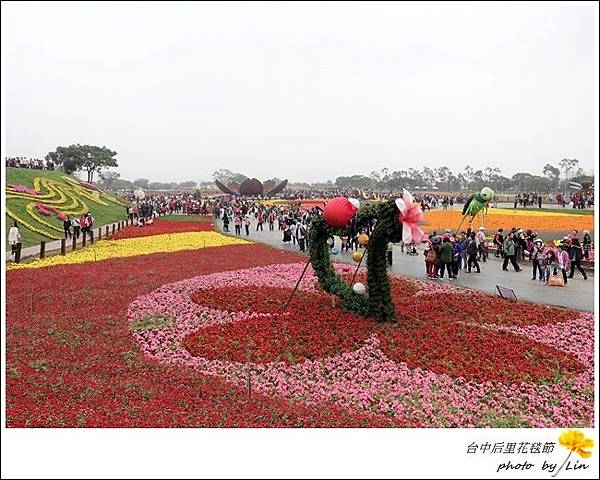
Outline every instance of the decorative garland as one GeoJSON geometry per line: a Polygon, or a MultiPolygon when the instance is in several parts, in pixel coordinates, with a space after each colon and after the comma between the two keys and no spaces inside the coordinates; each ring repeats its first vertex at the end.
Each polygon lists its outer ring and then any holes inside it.
{"type": "Polygon", "coordinates": [[[402,224],[396,220],[400,211],[393,199],[378,204],[374,204],[363,208],[356,214],[354,230],[347,233],[347,229],[335,229],[326,224],[323,218],[317,214],[313,216],[310,232],[310,246],[309,250],[312,266],[321,286],[326,292],[334,294],[340,298],[344,308],[360,315],[370,316],[381,322],[396,322],[396,310],[391,298],[390,283],[387,273],[387,246],[389,242],[399,242],[402,238],[402,224]],[[345,283],[341,277],[332,267],[329,248],[327,241],[331,236],[345,233],[352,234],[375,219],[377,222],[367,244],[367,295],[360,295],[354,292],[351,286],[345,283]]]}
{"type": "Polygon", "coordinates": [[[322,217],[315,215],[312,220],[309,236],[309,253],[312,266],[315,273],[323,290],[337,296],[341,299],[343,307],[352,312],[365,316],[369,316],[369,307],[368,298],[357,294],[352,289],[352,287],[345,283],[340,275],[334,269],[331,262],[330,253],[330,248],[327,241],[332,235],[340,233],[340,229],[334,229],[327,225],[322,217]]]}

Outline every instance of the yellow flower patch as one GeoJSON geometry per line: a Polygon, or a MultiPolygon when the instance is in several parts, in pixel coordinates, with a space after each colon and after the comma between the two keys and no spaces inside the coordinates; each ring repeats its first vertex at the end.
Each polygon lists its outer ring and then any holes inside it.
{"type": "Polygon", "coordinates": [[[15,264],[9,264],[6,269],[33,268],[39,268],[60,265],[76,264],[104,260],[114,258],[120,258],[160,253],[235,245],[252,243],[245,240],[226,236],[216,232],[203,231],[199,232],[190,232],[167,234],[117,240],[101,240],[94,244],[82,249],[71,252],[64,256],[55,256],[35,261],[31,263],[15,264]]]}

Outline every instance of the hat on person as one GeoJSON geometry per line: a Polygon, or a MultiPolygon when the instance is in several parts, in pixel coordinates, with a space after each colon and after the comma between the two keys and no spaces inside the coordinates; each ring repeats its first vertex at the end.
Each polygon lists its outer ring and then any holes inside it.
{"type": "Polygon", "coordinates": [[[543,242],[541,238],[537,238],[533,241],[538,244],[543,244],[543,242]]]}
{"type": "Polygon", "coordinates": [[[481,230],[485,230],[485,227],[481,226],[482,227],[479,227],[480,232],[481,230]]]}

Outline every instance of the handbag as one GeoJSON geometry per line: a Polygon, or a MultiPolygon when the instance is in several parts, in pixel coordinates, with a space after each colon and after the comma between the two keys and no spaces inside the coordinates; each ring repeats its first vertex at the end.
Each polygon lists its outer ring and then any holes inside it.
{"type": "Polygon", "coordinates": [[[556,274],[552,274],[548,280],[548,286],[563,287],[564,287],[564,279],[560,276],[556,274]]]}

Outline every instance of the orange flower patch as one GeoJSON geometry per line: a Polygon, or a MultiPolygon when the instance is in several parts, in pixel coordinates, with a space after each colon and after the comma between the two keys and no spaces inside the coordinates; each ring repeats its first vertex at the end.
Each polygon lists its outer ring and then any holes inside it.
{"type": "MultiPolygon", "coordinates": [[[[490,208],[484,222],[484,226],[489,230],[495,230],[499,228],[509,229],[513,227],[528,229],[541,232],[565,232],[573,230],[582,231],[586,229],[593,230],[594,226],[594,215],[576,215],[565,213],[517,211],[490,208]]],[[[424,216],[423,228],[428,234],[434,230],[439,232],[447,228],[454,230],[458,228],[462,217],[462,210],[441,210],[425,211],[424,216]]],[[[481,221],[478,215],[473,222],[473,226],[479,228],[481,221]]],[[[466,219],[461,228],[466,228],[467,222],[466,219]]]]}

